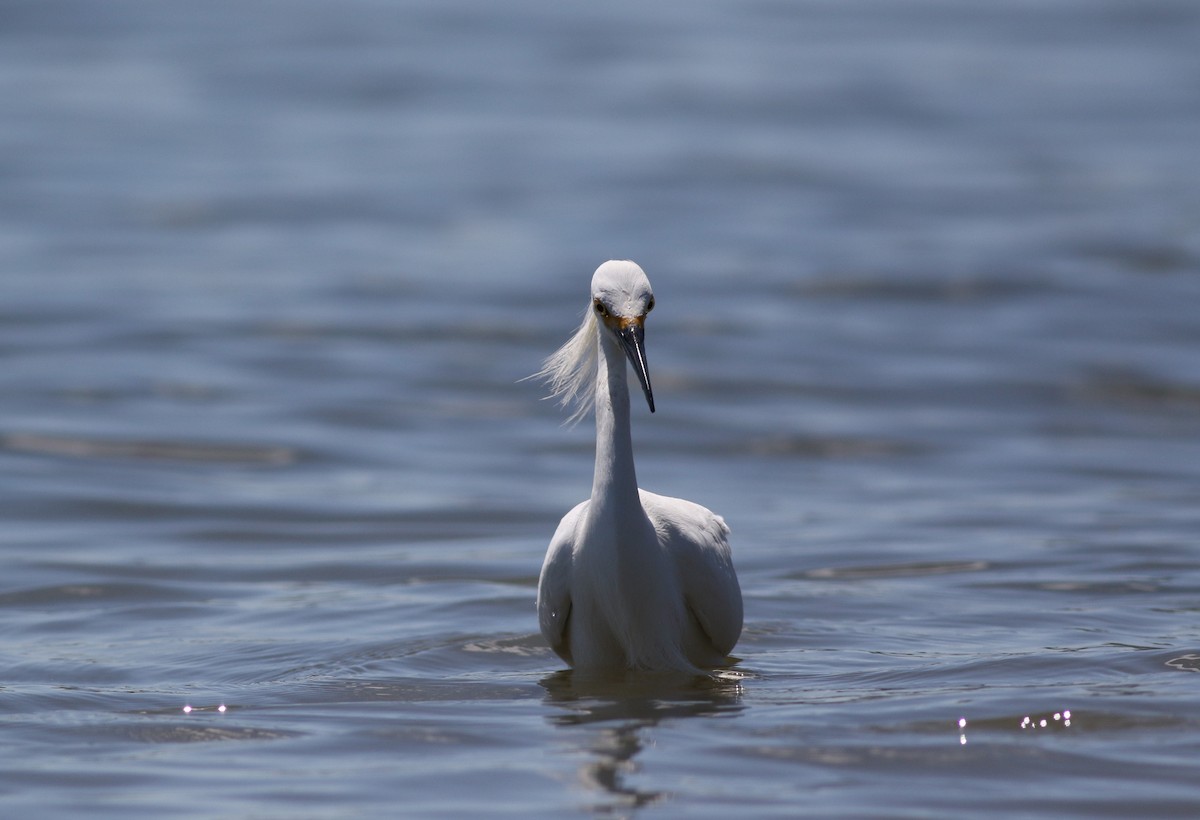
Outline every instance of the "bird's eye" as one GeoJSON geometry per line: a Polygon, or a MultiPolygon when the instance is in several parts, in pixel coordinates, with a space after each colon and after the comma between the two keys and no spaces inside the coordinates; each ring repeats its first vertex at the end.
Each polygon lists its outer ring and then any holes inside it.
{"type": "Polygon", "coordinates": [[[608,316],[608,311],[599,299],[594,301],[594,308],[596,312],[602,316],[608,316]]]}
{"type": "Polygon", "coordinates": [[[653,296],[651,296],[647,304],[646,311],[647,313],[654,309],[655,305],[655,300],[653,296]]]}

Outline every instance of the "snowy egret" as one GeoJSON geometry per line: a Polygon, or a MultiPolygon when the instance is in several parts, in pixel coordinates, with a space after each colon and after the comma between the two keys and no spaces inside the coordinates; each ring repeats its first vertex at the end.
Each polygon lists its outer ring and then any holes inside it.
{"type": "Polygon", "coordinates": [[[644,322],[655,298],[643,269],[629,261],[608,261],[597,269],[591,282],[591,302],[583,322],[572,338],[550,357],[537,375],[548,379],[553,395],[575,406],[574,419],[594,409],[596,421],[595,471],[591,497],[565,514],[551,540],[541,572],[537,601],[540,630],[554,651],[575,668],[585,670],[627,669],[694,672],[724,664],[742,632],[743,601],[728,545],[729,530],[722,518],[699,504],[638,489],[631,440],[626,358],[632,366],[652,413],[654,404],[644,348],[644,322]]]}

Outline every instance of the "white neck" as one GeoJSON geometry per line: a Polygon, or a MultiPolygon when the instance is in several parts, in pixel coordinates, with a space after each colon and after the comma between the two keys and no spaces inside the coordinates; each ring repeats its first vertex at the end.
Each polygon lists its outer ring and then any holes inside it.
{"type": "Polygon", "coordinates": [[[619,344],[601,327],[601,333],[595,409],[596,431],[596,455],[594,480],[591,498],[591,509],[596,512],[604,511],[622,518],[635,512],[644,516],[639,497],[633,455],[630,424],[630,399],[627,381],[625,355],[619,344]]]}

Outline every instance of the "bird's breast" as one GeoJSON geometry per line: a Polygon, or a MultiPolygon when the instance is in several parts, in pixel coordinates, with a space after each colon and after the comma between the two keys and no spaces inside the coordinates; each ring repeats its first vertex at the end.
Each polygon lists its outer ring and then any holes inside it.
{"type": "Polygon", "coordinates": [[[622,647],[631,665],[652,664],[654,658],[678,652],[679,636],[686,625],[686,605],[674,567],[648,522],[643,526],[619,527],[591,533],[580,541],[576,551],[572,594],[577,613],[585,617],[572,618],[573,629],[590,631],[591,637],[573,634],[573,645],[590,642],[600,646],[613,645],[622,647]]]}

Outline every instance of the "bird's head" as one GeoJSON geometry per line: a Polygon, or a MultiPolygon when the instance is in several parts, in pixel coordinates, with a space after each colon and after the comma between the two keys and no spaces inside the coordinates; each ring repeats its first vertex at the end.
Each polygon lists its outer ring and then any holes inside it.
{"type": "Polygon", "coordinates": [[[644,347],[644,325],[646,316],[654,306],[654,295],[648,279],[641,267],[630,261],[615,261],[607,261],[596,270],[591,283],[592,308],[599,325],[599,333],[608,335],[622,347],[633,367],[643,390],[651,413],[655,410],[644,347]]]}

